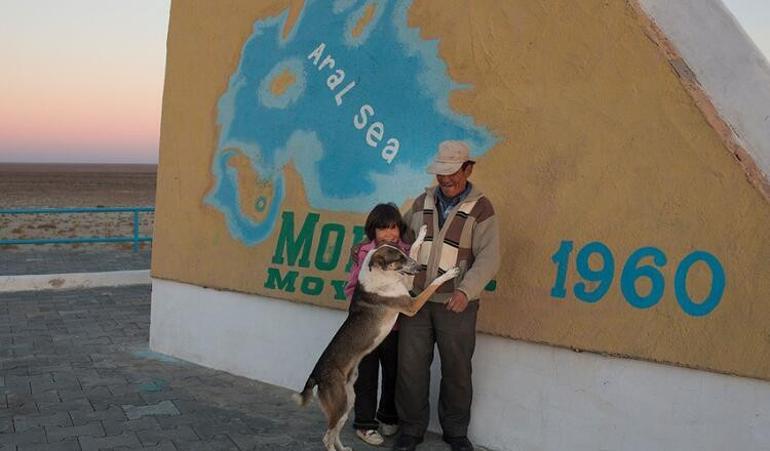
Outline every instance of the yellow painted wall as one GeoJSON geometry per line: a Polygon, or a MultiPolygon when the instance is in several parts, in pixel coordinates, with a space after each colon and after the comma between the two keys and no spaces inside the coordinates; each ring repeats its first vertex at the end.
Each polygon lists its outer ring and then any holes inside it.
{"type": "MultiPolygon", "coordinates": [[[[646,21],[631,4],[621,0],[432,2],[415,0],[408,10],[408,26],[418,28],[422,40],[438,40],[438,56],[445,62],[449,78],[470,88],[451,93],[449,107],[495,135],[496,143],[479,158],[472,179],[491,198],[500,216],[503,263],[495,289],[483,296],[479,330],[506,337],[762,378],[770,380],[770,269],[770,206],[753,186],[681,84],[662,51],[645,34],[646,21]],[[679,306],[674,288],[676,271],[682,260],[697,249],[710,253],[724,269],[726,284],[717,308],[702,317],[691,316],[679,306]],[[630,254],[648,245],[664,253],[668,262],[658,268],[666,284],[661,301],[647,309],[632,307],[621,290],[621,273],[630,254]],[[575,264],[577,252],[593,240],[603,243],[612,253],[616,270],[609,291],[594,304],[578,300],[572,289],[580,280],[575,264]],[[558,266],[552,259],[562,241],[573,241],[562,299],[552,296],[558,266]]],[[[280,220],[268,238],[250,246],[233,235],[220,211],[205,201],[215,183],[212,166],[223,129],[217,124],[218,106],[256,22],[280,14],[290,2],[231,0],[218,2],[172,2],[169,33],[152,275],[159,278],[340,308],[346,304],[335,299],[331,280],[346,279],[344,263],[330,271],[274,263],[280,220]],[[266,287],[268,269],[299,272],[295,292],[266,287]],[[307,276],[320,278],[326,284],[320,295],[304,295],[298,284],[307,276]]],[[[315,257],[321,227],[325,224],[344,224],[343,263],[353,241],[352,226],[362,224],[366,214],[310,208],[304,178],[291,162],[283,170],[287,192],[279,210],[295,212],[295,232],[308,211],[321,215],[311,254],[315,257]]],[[[249,158],[242,152],[230,162],[239,172],[244,209],[258,220],[263,213],[250,207],[262,193],[269,198],[275,187],[251,170],[249,158]]],[[[712,287],[712,274],[701,261],[693,266],[686,280],[687,291],[695,301],[705,299],[712,287]]],[[[302,27],[302,2],[295,2],[283,36],[291,36],[292,26],[302,27]]],[[[643,296],[650,288],[643,280],[636,287],[643,296]]],[[[590,262],[597,269],[602,261],[595,255],[590,262]]]]}

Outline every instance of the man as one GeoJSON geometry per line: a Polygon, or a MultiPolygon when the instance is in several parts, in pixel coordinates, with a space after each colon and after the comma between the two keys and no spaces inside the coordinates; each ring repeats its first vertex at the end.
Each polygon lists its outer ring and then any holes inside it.
{"type": "Polygon", "coordinates": [[[468,145],[460,141],[444,141],[439,146],[439,151],[427,172],[436,175],[438,185],[428,189],[416,199],[404,218],[408,226],[416,233],[422,225],[427,225],[427,236],[417,260],[425,267],[414,279],[414,291],[420,291],[443,272],[456,265],[462,271],[458,277],[444,284],[413,318],[401,317],[396,402],[402,432],[393,449],[403,451],[414,450],[421,441],[429,423],[430,366],[433,358],[434,342],[438,347],[441,363],[441,381],[438,411],[444,439],[454,451],[472,450],[473,446],[467,437],[472,397],[471,361],[475,345],[475,329],[480,295],[484,287],[494,276],[499,266],[500,257],[498,223],[491,203],[469,180],[475,162],[470,160],[468,145]]]}

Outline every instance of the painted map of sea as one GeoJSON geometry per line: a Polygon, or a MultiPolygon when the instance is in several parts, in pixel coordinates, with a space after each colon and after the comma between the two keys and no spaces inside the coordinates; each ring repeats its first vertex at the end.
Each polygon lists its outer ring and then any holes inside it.
{"type": "Polygon", "coordinates": [[[223,213],[231,235],[250,246],[267,239],[274,227],[285,195],[284,170],[291,163],[301,176],[311,209],[364,213],[379,201],[401,203],[415,196],[433,180],[425,171],[441,140],[462,139],[470,143],[474,157],[484,154],[496,140],[487,129],[474,124],[473,118],[451,111],[448,100],[451,91],[468,88],[449,79],[445,62],[439,57],[437,41],[420,39],[418,28],[408,27],[407,16],[412,1],[362,0],[308,1],[288,34],[284,32],[289,13],[256,22],[242,49],[239,63],[218,103],[219,139],[211,170],[215,182],[205,201],[223,213]]]}

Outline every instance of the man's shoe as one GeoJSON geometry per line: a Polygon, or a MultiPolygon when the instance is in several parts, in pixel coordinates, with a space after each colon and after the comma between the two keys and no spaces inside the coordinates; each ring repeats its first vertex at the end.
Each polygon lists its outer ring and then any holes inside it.
{"type": "Polygon", "coordinates": [[[395,451],[414,451],[419,444],[423,442],[423,437],[419,437],[401,434],[395,443],[393,449],[395,451]]]}
{"type": "Polygon", "coordinates": [[[381,423],[380,426],[380,430],[383,436],[392,436],[398,433],[399,428],[399,424],[393,424],[381,423]]]}
{"type": "Polygon", "coordinates": [[[443,439],[445,442],[449,444],[452,451],[473,451],[474,447],[467,437],[448,437],[444,436],[443,439]]]}

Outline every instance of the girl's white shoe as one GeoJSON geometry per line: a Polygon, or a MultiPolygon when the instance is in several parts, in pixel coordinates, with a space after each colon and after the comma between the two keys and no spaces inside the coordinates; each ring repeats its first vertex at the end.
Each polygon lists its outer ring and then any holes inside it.
{"type": "Polygon", "coordinates": [[[380,433],[376,430],[372,429],[368,430],[361,429],[357,429],[356,434],[361,440],[368,444],[375,446],[381,445],[384,441],[384,439],[380,433]]]}

